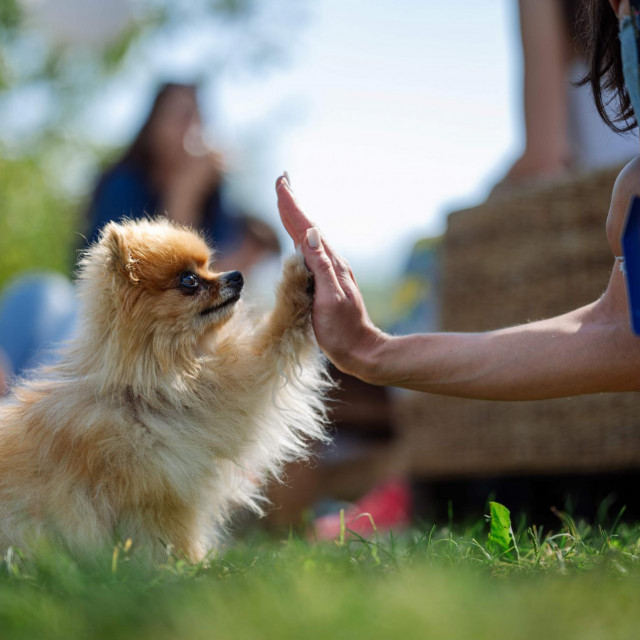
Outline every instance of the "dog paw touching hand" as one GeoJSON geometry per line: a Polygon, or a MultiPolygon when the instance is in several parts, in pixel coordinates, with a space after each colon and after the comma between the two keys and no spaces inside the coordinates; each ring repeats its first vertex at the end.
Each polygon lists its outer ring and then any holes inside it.
{"type": "Polygon", "coordinates": [[[313,302],[314,282],[313,276],[306,266],[302,254],[298,253],[284,261],[283,275],[278,292],[276,307],[280,307],[290,312],[291,316],[291,324],[299,325],[304,324],[310,320],[313,302]]]}

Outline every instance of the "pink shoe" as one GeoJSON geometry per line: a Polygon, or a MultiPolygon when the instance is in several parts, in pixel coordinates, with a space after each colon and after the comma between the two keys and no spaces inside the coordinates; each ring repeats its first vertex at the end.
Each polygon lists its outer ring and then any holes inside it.
{"type": "MultiPolygon", "coordinates": [[[[410,523],[411,505],[411,495],[409,483],[404,480],[391,480],[380,485],[373,489],[351,507],[346,510],[344,516],[346,528],[364,537],[370,537],[375,531],[382,532],[391,530],[398,531],[407,527],[410,523]]],[[[313,523],[316,538],[320,540],[328,540],[337,538],[340,534],[340,513],[317,517],[313,523]]]]}

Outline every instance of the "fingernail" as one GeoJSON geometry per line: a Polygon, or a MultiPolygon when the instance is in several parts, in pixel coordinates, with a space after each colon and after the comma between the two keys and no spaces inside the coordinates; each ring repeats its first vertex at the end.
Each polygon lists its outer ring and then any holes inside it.
{"type": "Polygon", "coordinates": [[[285,169],[283,172],[283,176],[289,187],[290,185],[291,187],[291,181],[288,173],[285,169]]]}
{"type": "Polygon", "coordinates": [[[316,227],[312,227],[307,230],[306,235],[308,244],[312,248],[319,248],[321,240],[320,235],[319,229],[316,227]]]}
{"type": "Polygon", "coordinates": [[[276,181],[275,186],[276,190],[283,186],[289,190],[291,192],[291,188],[288,182],[286,177],[284,175],[280,175],[276,181]]]}

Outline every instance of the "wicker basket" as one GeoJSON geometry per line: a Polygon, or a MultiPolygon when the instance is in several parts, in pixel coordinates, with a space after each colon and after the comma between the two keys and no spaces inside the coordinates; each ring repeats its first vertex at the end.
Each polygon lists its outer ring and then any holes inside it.
{"type": "MultiPolygon", "coordinates": [[[[448,331],[479,331],[552,316],[591,302],[604,291],[613,262],[605,237],[605,222],[617,169],[579,177],[551,187],[534,189],[512,197],[450,214],[443,246],[442,329],[448,331]]],[[[604,394],[577,398],[529,402],[494,402],[448,398],[414,393],[401,395],[395,404],[396,427],[411,470],[421,477],[445,477],[525,473],[599,471],[640,467],[640,394],[604,394]]]]}

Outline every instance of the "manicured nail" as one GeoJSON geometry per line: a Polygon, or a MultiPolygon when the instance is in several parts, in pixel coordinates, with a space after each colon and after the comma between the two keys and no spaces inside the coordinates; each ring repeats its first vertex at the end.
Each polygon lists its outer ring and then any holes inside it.
{"type": "Polygon", "coordinates": [[[312,227],[307,230],[306,234],[308,243],[311,248],[318,248],[321,242],[319,229],[316,227],[312,227]]]}
{"type": "Polygon", "coordinates": [[[290,185],[291,187],[291,181],[288,173],[285,169],[283,172],[283,176],[289,187],[290,185]]]}

